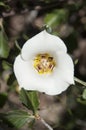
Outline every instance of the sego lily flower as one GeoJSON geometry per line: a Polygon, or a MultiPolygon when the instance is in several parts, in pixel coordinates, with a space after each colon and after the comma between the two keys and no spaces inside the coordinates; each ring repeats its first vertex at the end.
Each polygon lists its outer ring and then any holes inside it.
{"type": "Polygon", "coordinates": [[[45,30],[30,39],[25,43],[21,51],[21,54],[16,57],[14,64],[14,72],[18,81],[19,85],[24,88],[28,90],[36,90],[42,92],[44,92],[49,95],[56,95],[61,93],[61,92],[66,90],[70,84],[74,84],[74,69],[73,62],[71,58],[67,53],[67,49],[64,43],[59,37],[52,35],[48,33],[45,30]]]}

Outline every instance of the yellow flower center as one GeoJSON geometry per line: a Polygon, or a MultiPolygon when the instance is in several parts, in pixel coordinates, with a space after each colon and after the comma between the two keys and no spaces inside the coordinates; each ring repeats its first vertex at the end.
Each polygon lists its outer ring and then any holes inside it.
{"type": "Polygon", "coordinates": [[[51,73],[53,70],[56,64],[54,58],[49,55],[50,54],[44,53],[46,54],[39,54],[35,57],[33,67],[34,65],[34,67],[37,71],[39,74],[44,74],[51,73]]]}

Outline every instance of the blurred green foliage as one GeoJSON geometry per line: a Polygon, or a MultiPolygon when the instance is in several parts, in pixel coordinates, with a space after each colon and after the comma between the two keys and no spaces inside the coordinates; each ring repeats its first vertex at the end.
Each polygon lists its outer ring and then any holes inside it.
{"type": "Polygon", "coordinates": [[[83,99],[85,99],[86,101],[86,90],[85,88],[82,95],[83,99]]]}
{"type": "Polygon", "coordinates": [[[2,26],[1,25],[0,32],[0,57],[5,58],[7,58],[9,54],[9,51],[8,40],[4,30],[2,26]]]}
{"type": "Polygon", "coordinates": [[[66,22],[68,17],[68,11],[65,9],[59,9],[52,11],[52,12],[45,15],[44,22],[51,27],[54,28],[60,25],[61,25],[61,24],[66,22]]]}

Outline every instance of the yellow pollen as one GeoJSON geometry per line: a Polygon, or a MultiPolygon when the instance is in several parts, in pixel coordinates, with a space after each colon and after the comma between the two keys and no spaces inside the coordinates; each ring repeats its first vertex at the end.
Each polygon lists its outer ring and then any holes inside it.
{"type": "Polygon", "coordinates": [[[46,54],[39,54],[35,57],[33,67],[34,65],[34,67],[37,71],[39,74],[44,74],[51,73],[52,72],[54,67],[55,67],[56,64],[54,58],[49,55],[50,54],[44,53],[46,54]]]}

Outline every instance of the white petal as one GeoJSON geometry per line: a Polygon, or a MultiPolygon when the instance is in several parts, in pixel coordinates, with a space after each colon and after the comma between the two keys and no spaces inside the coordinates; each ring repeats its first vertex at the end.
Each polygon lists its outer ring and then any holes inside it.
{"type": "Polygon", "coordinates": [[[54,79],[54,82],[53,80],[52,85],[50,81],[52,80],[49,81],[47,86],[46,86],[45,90],[44,90],[46,94],[51,95],[57,95],[61,93],[66,90],[69,86],[69,84],[64,81],[60,78],[59,77],[55,79],[57,80],[54,79]]]}
{"type": "Polygon", "coordinates": [[[55,73],[55,77],[59,72],[59,75],[62,79],[63,80],[68,83],[70,84],[74,84],[74,67],[73,62],[70,56],[66,53],[57,53],[57,65],[54,75],[55,73]]]}
{"type": "Polygon", "coordinates": [[[57,51],[61,51],[65,53],[67,52],[67,49],[64,43],[59,37],[49,34],[44,30],[45,31],[43,31],[30,39],[25,43],[22,49],[22,53],[20,54],[22,54],[22,58],[25,60],[27,60],[32,57],[33,57],[39,53],[47,53],[45,52],[53,54],[57,52],[57,51]]]}
{"type": "Polygon", "coordinates": [[[28,90],[36,90],[41,92],[45,92],[47,94],[51,95],[55,95],[59,94],[63,91],[66,90],[69,85],[70,84],[66,82],[61,79],[60,80],[59,74],[57,74],[57,78],[56,76],[55,78],[53,74],[49,75],[40,75],[36,73],[32,66],[31,61],[27,62],[28,61],[24,61],[22,60],[20,54],[16,59],[14,65],[14,71],[17,79],[20,86],[21,87],[22,87],[28,90]]]}

